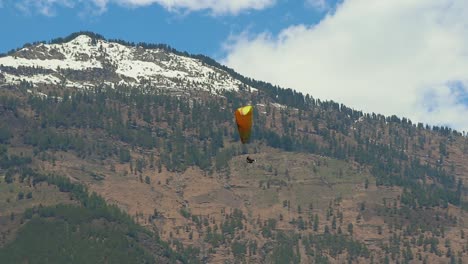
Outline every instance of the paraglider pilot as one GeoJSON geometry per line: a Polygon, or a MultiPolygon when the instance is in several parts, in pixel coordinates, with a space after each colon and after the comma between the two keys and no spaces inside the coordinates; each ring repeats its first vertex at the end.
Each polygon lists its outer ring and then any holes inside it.
{"type": "MultiPolygon", "coordinates": [[[[252,123],[253,113],[253,107],[250,105],[238,108],[235,112],[235,117],[240,137],[242,144],[246,144],[249,142],[251,134],[252,123]]],[[[251,163],[255,162],[255,159],[252,159],[248,156],[246,159],[247,163],[251,163]]]]}

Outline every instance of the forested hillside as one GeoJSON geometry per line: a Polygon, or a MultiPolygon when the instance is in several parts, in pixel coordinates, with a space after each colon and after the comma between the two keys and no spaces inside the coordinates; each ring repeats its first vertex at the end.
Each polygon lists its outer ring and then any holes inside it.
{"type": "MultiPolygon", "coordinates": [[[[14,262],[47,260],[53,262],[176,262],[243,263],[408,263],[415,260],[424,263],[462,263],[468,261],[467,227],[465,222],[468,205],[466,182],[468,178],[468,140],[464,134],[449,128],[417,124],[408,119],[358,111],[332,101],[325,101],[244,77],[204,56],[178,52],[164,45],[135,44],[117,41],[121,45],[160,50],[195,60],[189,63],[212,67],[204,84],[173,78],[170,88],[164,88],[162,79],[139,80],[137,84],[115,71],[115,65],[102,63],[102,70],[46,70],[40,67],[0,65],[3,74],[32,77],[15,83],[0,74],[0,206],[2,240],[0,257],[14,262]],[[251,144],[241,144],[233,118],[234,109],[247,104],[254,105],[254,125],[251,144]],[[37,74],[61,76],[63,82],[53,84],[33,81],[37,74]],[[236,89],[211,90],[213,84],[226,82],[238,85],[236,89]],[[67,85],[67,80],[92,84],[88,87],[67,85]],[[41,244],[36,238],[48,235],[51,243],[41,244]],[[246,155],[256,158],[256,164],[245,164],[246,155]],[[117,83],[110,81],[113,77],[127,80],[117,83]],[[57,243],[67,236],[71,243],[57,243]],[[21,254],[27,247],[29,256],[21,254]]],[[[31,57],[39,43],[27,46],[28,52],[12,51],[9,56],[31,57]]],[[[78,34],[52,43],[59,45],[77,38],[78,34]]],[[[87,34],[94,42],[105,41],[100,35],[87,34]]],[[[177,65],[178,72],[188,68],[177,65]]]]}

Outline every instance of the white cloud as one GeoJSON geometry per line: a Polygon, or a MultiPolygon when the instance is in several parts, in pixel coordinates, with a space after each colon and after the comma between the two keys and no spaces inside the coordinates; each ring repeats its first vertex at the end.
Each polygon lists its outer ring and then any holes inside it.
{"type": "Polygon", "coordinates": [[[309,6],[310,6],[320,11],[323,11],[328,9],[329,7],[327,0],[306,0],[306,5],[309,6]]]}
{"type": "Polygon", "coordinates": [[[468,130],[468,107],[457,99],[461,90],[452,90],[451,85],[455,80],[464,85],[464,93],[468,84],[468,12],[468,0],[381,0],[377,1],[359,0],[345,0],[334,12],[329,14],[317,25],[297,25],[284,29],[277,37],[265,32],[255,36],[244,33],[229,39],[226,44],[228,54],[223,62],[244,75],[301,91],[321,99],[331,99],[365,111],[409,117],[413,122],[418,121],[434,124],[448,124],[459,130],[468,130]]]}
{"type": "Polygon", "coordinates": [[[180,9],[191,11],[210,10],[213,14],[217,15],[230,14],[235,15],[243,11],[250,10],[262,10],[275,4],[276,0],[206,0],[114,0],[117,2],[128,5],[137,6],[144,6],[154,4],[158,4],[171,11],[176,11],[180,9]]]}
{"type": "MultiPolygon", "coordinates": [[[[106,11],[108,4],[113,3],[123,6],[132,7],[142,7],[157,4],[162,6],[170,11],[177,11],[182,10],[191,12],[194,11],[208,10],[215,15],[224,15],[228,14],[232,15],[236,15],[241,12],[249,10],[261,10],[274,5],[276,0],[22,0],[17,2],[16,6],[21,10],[30,14],[31,10],[36,11],[44,15],[51,16],[55,15],[54,7],[58,6],[73,7],[77,4],[92,5],[98,8],[95,12],[100,13],[106,11]]],[[[0,1],[0,8],[1,6],[1,0],[0,1]]]]}
{"type": "Polygon", "coordinates": [[[135,6],[143,6],[153,4],[158,4],[164,7],[169,10],[185,9],[189,11],[211,10],[215,14],[237,14],[243,11],[248,10],[260,10],[272,6],[275,2],[275,0],[116,0],[116,2],[123,4],[135,6]]]}
{"type": "Polygon", "coordinates": [[[23,12],[29,14],[33,11],[41,14],[47,16],[55,16],[55,6],[61,6],[65,7],[70,8],[74,7],[75,2],[81,2],[81,0],[76,1],[72,0],[24,0],[16,2],[16,7],[23,12]]]}

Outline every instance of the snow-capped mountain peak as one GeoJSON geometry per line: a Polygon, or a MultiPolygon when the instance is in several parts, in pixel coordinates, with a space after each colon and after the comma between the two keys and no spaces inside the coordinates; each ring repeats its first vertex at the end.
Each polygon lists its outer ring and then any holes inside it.
{"type": "Polygon", "coordinates": [[[148,83],[151,87],[174,89],[201,89],[216,92],[223,90],[237,90],[244,85],[224,71],[206,64],[195,58],[179,55],[162,48],[144,48],[140,46],[126,45],[88,36],[84,34],[76,37],[67,42],[56,44],[46,44],[42,43],[21,49],[11,55],[0,58],[0,84],[17,83],[23,80],[31,83],[36,87],[47,85],[60,85],[68,87],[83,88],[91,87],[104,83],[110,85],[123,84],[133,86],[140,86],[148,83]]]}

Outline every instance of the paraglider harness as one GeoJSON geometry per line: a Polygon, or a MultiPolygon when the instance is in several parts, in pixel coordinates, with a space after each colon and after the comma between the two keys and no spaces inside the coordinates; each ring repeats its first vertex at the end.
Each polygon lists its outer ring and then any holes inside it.
{"type": "Polygon", "coordinates": [[[255,159],[252,159],[248,156],[246,159],[247,163],[251,163],[255,162],[255,159]]]}

